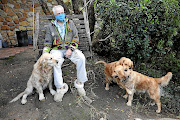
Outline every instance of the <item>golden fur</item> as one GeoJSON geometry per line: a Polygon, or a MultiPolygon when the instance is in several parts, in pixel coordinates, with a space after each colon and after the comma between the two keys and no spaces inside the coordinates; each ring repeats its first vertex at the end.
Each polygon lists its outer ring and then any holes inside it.
{"type": "Polygon", "coordinates": [[[115,67],[120,66],[118,65],[123,66],[128,69],[132,69],[133,67],[133,62],[128,58],[122,57],[119,61],[111,62],[112,63],[107,63],[103,61],[99,61],[94,64],[98,64],[100,63],[104,64],[105,68],[104,71],[106,83],[106,85],[105,89],[108,90],[109,90],[109,84],[111,81],[112,80],[116,80],[113,82],[115,82],[120,86],[122,86],[125,90],[126,88],[126,90],[130,95],[129,91],[124,85],[121,81],[123,78],[124,80],[124,77],[120,78],[119,76],[119,78],[115,76],[112,76],[112,74],[114,71],[115,67]]]}
{"type": "Polygon", "coordinates": [[[160,78],[156,78],[150,77],[147,76],[132,70],[127,71],[127,70],[120,68],[117,66],[115,69],[116,73],[115,71],[114,76],[117,75],[119,76],[117,77],[126,77],[126,81],[125,86],[133,93],[131,94],[127,94],[123,97],[127,98],[128,96],[128,100],[127,105],[130,106],[132,105],[133,96],[136,90],[139,91],[147,91],[151,99],[153,99],[156,104],[157,104],[158,108],[156,111],[158,113],[162,112],[161,111],[160,93],[160,90],[159,85],[163,86],[163,87],[168,85],[169,82],[172,77],[172,73],[170,72],[169,72],[164,76],[160,78]]]}
{"type": "Polygon", "coordinates": [[[121,65],[126,69],[133,69],[133,63],[129,58],[123,57],[119,60],[119,64],[121,65]]]}
{"type": "Polygon", "coordinates": [[[54,59],[53,59],[52,55],[48,53],[44,53],[38,60],[34,65],[34,67],[31,75],[27,83],[27,87],[24,92],[21,93],[16,97],[12,100],[9,102],[11,103],[16,101],[22,97],[21,103],[24,104],[27,102],[27,96],[32,93],[34,87],[36,89],[39,94],[39,100],[41,101],[45,100],[44,94],[43,93],[43,89],[45,89],[49,84],[49,89],[52,95],[53,95],[57,92],[52,89],[52,67],[56,65],[57,63],[58,62],[54,59]]]}

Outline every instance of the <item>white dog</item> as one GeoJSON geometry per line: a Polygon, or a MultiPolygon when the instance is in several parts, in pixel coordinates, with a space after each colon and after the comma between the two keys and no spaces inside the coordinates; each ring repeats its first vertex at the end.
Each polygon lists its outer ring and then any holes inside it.
{"type": "Polygon", "coordinates": [[[34,65],[34,70],[33,68],[32,74],[29,79],[27,83],[27,87],[24,92],[21,93],[16,97],[12,100],[9,102],[11,103],[16,101],[22,97],[21,103],[24,104],[27,102],[27,96],[32,93],[34,87],[36,89],[39,94],[39,99],[40,101],[44,101],[45,99],[43,92],[44,89],[49,85],[50,94],[55,95],[56,91],[52,89],[52,75],[53,65],[54,67],[57,63],[57,61],[53,58],[51,54],[47,53],[44,53],[38,60],[34,65]]]}

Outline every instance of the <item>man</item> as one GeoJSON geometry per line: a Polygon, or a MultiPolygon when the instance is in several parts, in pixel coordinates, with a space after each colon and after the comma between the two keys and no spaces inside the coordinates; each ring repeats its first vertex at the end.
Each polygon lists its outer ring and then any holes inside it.
{"type": "Polygon", "coordinates": [[[69,20],[65,17],[64,8],[60,5],[53,7],[52,11],[56,18],[56,20],[51,22],[48,27],[46,33],[43,52],[49,52],[58,60],[58,64],[54,68],[54,81],[56,88],[56,93],[53,99],[57,102],[62,101],[62,99],[64,95],[68,90],[68,86],[67,84],[63,82],[61,66],[64,61],[64,57],[68,58],[69,59],[75,64],[76,64],[77,74],[77,79],[74,83],[74,84],[78,91],[79,95],[85,96],[86,94],[85,90],[84,89],[84,83],[88,80],[85,65],[85,57],[83,53],[79,50],[76,48],[78,48],[79,40],[77,28],[75,26],[72,20],[69,20]]]}

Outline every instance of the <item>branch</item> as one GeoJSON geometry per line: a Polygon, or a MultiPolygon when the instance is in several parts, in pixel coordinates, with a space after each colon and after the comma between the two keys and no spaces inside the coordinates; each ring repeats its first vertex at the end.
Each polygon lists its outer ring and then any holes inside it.
{"type": "Polygon", "coordinates": [[[112,33],[109,35],[104,39],[99,40],[100,42],[105,41],[113,35],[113,33],[112,33]]]}

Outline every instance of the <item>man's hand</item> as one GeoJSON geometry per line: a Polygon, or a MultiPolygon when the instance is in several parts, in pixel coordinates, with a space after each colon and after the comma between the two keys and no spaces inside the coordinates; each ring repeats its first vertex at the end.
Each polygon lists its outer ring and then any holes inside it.
{"type": "Polygon", "coordinates": [[[66,52],[66,56],[67,58],[71,56],[72,52],[71,49],[68,49],[66,52]]]}

